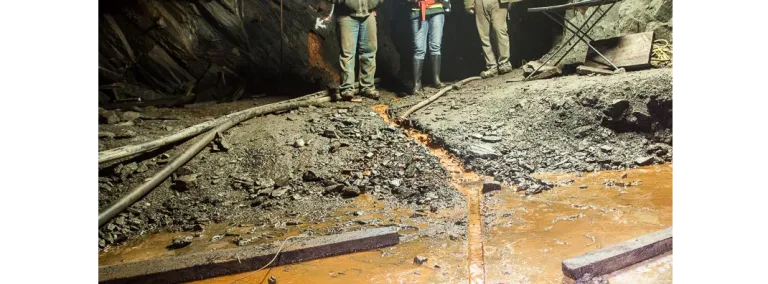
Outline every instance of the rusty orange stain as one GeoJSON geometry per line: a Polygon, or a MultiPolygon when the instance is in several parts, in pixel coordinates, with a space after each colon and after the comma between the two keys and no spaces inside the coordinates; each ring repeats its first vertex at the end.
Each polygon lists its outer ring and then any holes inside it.
{"type": "Polygon", "coordinates": [[[308,49],[310,68],[318,68],[324,71],[332,76],[336,81],[340,80],[340,75],[333,71],[323,58],[321,50],[322,50],[322,46],[321,41],[318,36],[312,33],[308,33],[308,49]]]}

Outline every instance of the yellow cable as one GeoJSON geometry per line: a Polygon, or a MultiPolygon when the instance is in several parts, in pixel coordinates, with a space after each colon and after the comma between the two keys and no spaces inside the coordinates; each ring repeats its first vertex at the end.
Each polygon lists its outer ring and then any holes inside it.
{"type": "Polygon", "coordinates": [[[651,62],[655,65],[661,65],[671,61],[672,46],[667,40],[663,39],[658,39],[653,42],[652,55],[651,62]]]}

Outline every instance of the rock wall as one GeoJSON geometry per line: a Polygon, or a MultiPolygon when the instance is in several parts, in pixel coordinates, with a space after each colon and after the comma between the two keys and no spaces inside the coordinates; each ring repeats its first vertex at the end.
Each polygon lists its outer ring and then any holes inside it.
{"type": "MultiPolygon", "coordinates": [[[[653,31],[656,39],[665,39],[672,43],[672,0],[624,0],[616,4],[593,30],[589,33],[592,38],[596,40],[636,33],[653,31]]],[[[587,47],[584,43],[580,43],[574,49],[560,64],[582,63],[586,57],[587,47]]],[[[584,12],[571,10],[566,12],[565,17],[576,25],[581,25],[596,8],[593,7],[584,12]]],[[[555,45],[542,60],[552,53],[573,34],[565,29],[558,38],[555,45]]],[[[599,13],[590,22],[594,22],[599,13]]]]}
{"type": "Polygon", "coordinates": [[[281,0],[166,1],[156,0],[135,0],[131,1],[100,1],[99,35],[100,105],[128,98],[140,98],[147,100],[174,98],[189,101],[228,100],[237,99],[245,93],[298,93],[324,88],[338,79],[338,46],[333,23],[327,24],[325,28],[316,28],[316,19],[326,14],[330,6],[320,1],[282,0],[283,32],[281,36],[281,0]]]}

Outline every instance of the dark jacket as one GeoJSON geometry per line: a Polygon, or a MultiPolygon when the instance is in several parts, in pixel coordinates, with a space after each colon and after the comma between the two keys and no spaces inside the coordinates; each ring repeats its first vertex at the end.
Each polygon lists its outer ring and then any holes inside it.
{"type": "Polygon", "coordinates": [[[335,8],[339,15],[348,15],[356,17],[363,17],[367,16],[373,12],[384,0],[327,0],[330,2],[339,5],[335,8]]]}

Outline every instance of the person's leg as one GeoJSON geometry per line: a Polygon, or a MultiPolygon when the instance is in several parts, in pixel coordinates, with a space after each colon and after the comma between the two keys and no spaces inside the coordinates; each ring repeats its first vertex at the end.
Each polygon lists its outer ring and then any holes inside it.
{"type": "Polygon", "coordinates": [[[492,14],[492,31],[496,39],[496,44],[499,54],[498,59],[499,73],[504,74],[512,71],[512,68],[509,62],[510,51],[509,46],[509,39],[507,29],[507,18],[508,8],[507,3],[496,3],[497,7],[494,7],[492,14]]]}
{"type": "Polygon", "coordinates": [[[343,99],[350,99],[354,92],[355,70],[355,58],[357,46],[357,42],[359,31],[359,21],[351,16],[340,16],[337,18],[338,26],[338,32],[340,40],[340,52],[341,84],[339,90],[343,99]]]}
{"type": "Polygon", "coordinates": [[[362,21],[360,28],[359,42],[358,47],[360,51],[361,73],[360,83],[363,96],[364,95],[373,98],[378,98],[378,92],[375,91],[374,80],[376,65],[377,39],[377,23],[375,14],[371,14],[362,21]]]}
{"type": "Polygon", "coordinates": [[[412,20],[411,25],[414,39],[413,42],[414,49],[413,62],[413,88],[410,94],[417,94],[421,89],[421,81],[423,66],[427,48],[427,38],[429,26],[427,22],[422,22],[420,16],[412,20]]]}
{"type": "Polygon", "coordinates": [[[496,75],[497,65],[496,59],[492,47],[490,37],[491,16],[488,3],[499,1],[497,0],[477,0],[475,6],[475,13],[476,23],[481,42],[486,63],[486,71],[481,72],[481,76],[484,78],[492,77],[496,75]]]}
{"type": "Polygon", "coordinates": [[[445,16],[444,14],[438,14],[433,16],[428,20],[429,24],[429,46],[430,58],[433,74],[433,83],[436,88],[441,88],[445,85],[440,81],[441,65],[441,46],[445,16]]]}

